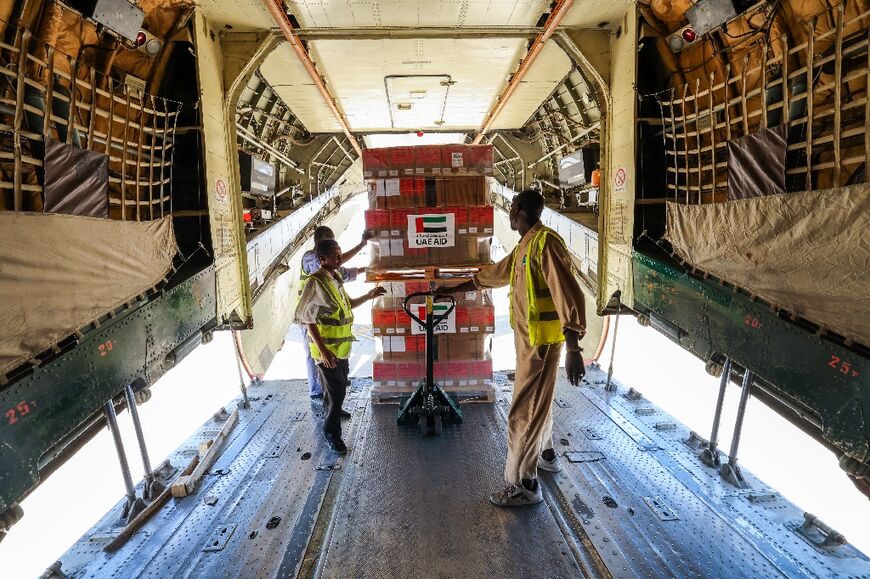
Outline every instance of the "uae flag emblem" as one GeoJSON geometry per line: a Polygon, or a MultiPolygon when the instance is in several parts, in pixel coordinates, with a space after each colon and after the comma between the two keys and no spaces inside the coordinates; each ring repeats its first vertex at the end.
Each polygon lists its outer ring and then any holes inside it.
{"type": "Polygon", "coordinates": [[[425,215],[425,216],[416,216],[416,233],[447,233],[447,217],[444,215],[425,215]]]}
{"type": "MultiPolygon", "coordinates": [[[[438,334],[447,333],[456,333],[455,320],[455,308],[450,314],[440,321],[434,329],[434,333],[438,334]]],[[[444,315],[448,310],[450,306],[446,303],[434,303],[432,307],[433,310],[432,315],[434,319],[444,315]]],[[[417,317],[424,321],[427,321],[426,304],[415,304],[417,311],[417,317]]],[[[414,322],[412,326],[412,335],[416,335],[425,334],[425,328],[421,325],[414,322]]]]}
{"type": "Polygon", "coordinates": [[[446,213],[442,214],[430,214],[408,215],[408,242],[410,248],[428,248],[453,247],[455,243],[455,217],[453,213],[446,213]]]}

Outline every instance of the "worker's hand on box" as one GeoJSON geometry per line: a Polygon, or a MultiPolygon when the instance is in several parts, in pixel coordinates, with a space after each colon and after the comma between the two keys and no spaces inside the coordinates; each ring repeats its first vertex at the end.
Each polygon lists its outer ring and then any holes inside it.
{"type": "Polygon", "coordinates": [[[336,368],[338,363],[338,359],[335,354],[328,350],[324,350],[326,351],[321,352],[321,362],[325,367],[330,368],[336,368]]]}
{"type": "Polygon", "coordinates": [[[363,234],[362,235],[362,241],[363,243],[371,239],[375,236],[375,234],[373,230],[364,230],[363,234]]]}
{"type": "Polygon", "coordinates": [[[385,295],[387,293],[385,287],[378,286],[369,291],[367,295],[368,299],[374,299],[381,296],[385,295]]]}
{"type": "Polygon", "coordinates": [[[566,360],[565,364],[566,372],[569,381],[573,386],[578,386],[585,375],[585,365],[580,350],[568,350],[566,353],[566,360]]]}
{"type": "Polygon", "coordinates": [[[430,292],[436,295],[449,295],[455,293],[455,286],[445,285],[438,285],[430,292]]]}
{"type": "Polygon", "coordinates": [[[356,270],[357,277],[358,276],[366,274],[366,267],[357,267],[356,270]]]}

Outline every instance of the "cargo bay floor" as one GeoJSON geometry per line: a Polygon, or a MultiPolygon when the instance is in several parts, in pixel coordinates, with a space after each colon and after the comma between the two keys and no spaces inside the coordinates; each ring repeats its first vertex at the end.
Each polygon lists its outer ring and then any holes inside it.
{"type": "MultiPolygon", "coordinates": [[[[465,423],[446,428],[440,438],[420,438],[415,428],[399,428],[395,423],[396,405],[372,405],[369,380],[355,379],[345,407],[353,412],[345,427],[350,453],[341,458],[328,451],[320,436],[320,404],[309,401],[305,380],[268,381],[250,388],[251,408],[244,409],[223,450],[194,495],[169,501],[120,550],[107,555],[102,548],[118,531],[120,502],[61,558],[62,572],[77,577],[577,577],[582,576],[675,577],[870,577],[870,561],[850,545],[826,548],[817,528],[802,529],[803,512],[744,470],[752,488],[741,491],[722,482],[717,473],[701,464],[686,444],[687,430],[644,399],[630,400],[621,384],[615,393],[604,391],[605,373],[592,367],[583,386],[574,389],[561,376],[557,390],[554,439],[565,468],[558,474],[542,473],[544,504],[507,511],[488,504],[487,494],[500,487],[506,443],[505,422],[512,385],[506,374],[496,373],[496,403],[464,403],[465,423]]],[[[172,464],[186,464],[215,425],[208,423],[172,456],[172,464]]]]}

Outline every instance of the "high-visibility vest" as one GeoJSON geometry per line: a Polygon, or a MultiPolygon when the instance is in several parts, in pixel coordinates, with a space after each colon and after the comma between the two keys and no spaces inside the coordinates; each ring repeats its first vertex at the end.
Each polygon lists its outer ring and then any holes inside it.
{"type": "MultiPolygon", "coordinates": [[[[325,269],[321,269],[305,278],[303,285],[312,282],[319,283],[331,298],[336,307],[334,312],[328,316],[318,317],[316,324],[322,340],[327,349],[340,359],[345,359],[349,357],[351,349],[351,345],[354,340],[352,331],[353,315],[349,297],[341,283],[338,288],[325,277],[333,275],[325,269]]],[[[310,340],[310,350],[312,358],[316,360],[321,359],[321,351],[315,342],[310,340]]]]}
{"type": "MultiPolygon", "coordinates": [[[[564,242],[556,232],[543,226],[531,240],[526,253],[525,274],[528,305],[529,344],[535,346],[564,342],[565,338],[562,329],[562,324],[558,316],[553,300],[542,271],[542,253],[547,236],[551,235],[564,246],[564,242]]],[[[515,289],[515,269],[517,248],[515,247],[511,262],[510,282],[510,321],[513,328],[513,293],[515,289]]]]}

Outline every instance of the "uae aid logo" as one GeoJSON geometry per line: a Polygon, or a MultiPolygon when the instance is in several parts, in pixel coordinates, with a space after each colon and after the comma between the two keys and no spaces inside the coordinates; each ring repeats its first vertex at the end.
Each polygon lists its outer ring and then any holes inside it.
{"type": "Polygon", "coordinates": [[[447,247],[453,247],[455,243],[455,222],[453,213],[439,214],[408,215],[408,239],[410,248],[447,247]]]}

